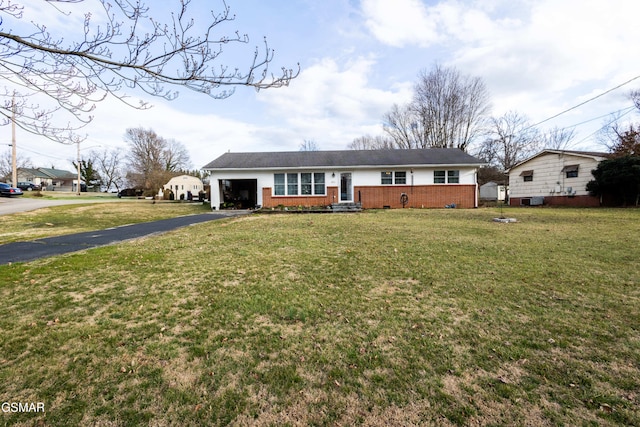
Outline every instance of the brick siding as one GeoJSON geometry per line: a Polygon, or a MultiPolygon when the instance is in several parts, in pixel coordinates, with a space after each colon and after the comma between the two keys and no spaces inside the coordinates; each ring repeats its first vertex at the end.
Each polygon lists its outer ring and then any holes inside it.
{"type": "Polygon", "coordinates": [[[443,208],[447,205],[454,204],[458,207],[463,208],[474,208],[476,199],[476,185],[465,185],[447,184],[442,185],[402,186],[377,186],[355,187],[354,192],[355,202],[360,201],[363,208],[382,208],[386,206],[393,208],[402,208],[401,196],[404,192],[408,198],[406,207],[419,208],[443,208]]]}
{"type": "MultiPolygon", "coordinates": [[[[544,205],[551,206],[587,207],[600,207],[600,200],[598,197],[588,196],[575,196],[571,197],[567,196],[550,196],[548,197],[544,196],[544,205]]],[[[522,199],[529,199],[526,197],[521,198],[512,198],[508,201],[511,206],[521,206],[522,199]]]]}
{"type": "MultiPolygon", "coordinates": [[[[444,185],[402,186],[354,186],[354,202],[361,202],[364,209],[372,209],[388,207],[393,208],[402,208],[401,193],[407,194],[408,200],[406,207],[421,208],[443,208],[447,205],[454,204],[460,208],[474,208],[476,200],[476,185],[466,185],[448,184],[444,185]]],[[[326,206],[339,201],[338,187],[327,187],[327,196],[271,196],[272,189],[267,187],[262,189],[263,199],[263,207],[268,208],[280,206],[326,206]]]]}
{"type": "Polygon", "coordinates": [[[327,195],[323,196],[272,196],[272,189],[269,187],[262,188],[263,200],[263,207],[268,208],[276,207],[280,205],[287,207],[302,206],[328,206],[339,201],[337,187],[327,187],[327,195]]]}

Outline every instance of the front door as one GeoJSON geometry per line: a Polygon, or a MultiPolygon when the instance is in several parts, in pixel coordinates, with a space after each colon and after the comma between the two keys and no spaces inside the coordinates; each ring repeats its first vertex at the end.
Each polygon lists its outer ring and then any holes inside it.
{"type": "Polygon", "coordinates": [[[344,172],[340,174],[340,202],[353,202],[352,178],[352,174],[349,172],[344,172]]]}

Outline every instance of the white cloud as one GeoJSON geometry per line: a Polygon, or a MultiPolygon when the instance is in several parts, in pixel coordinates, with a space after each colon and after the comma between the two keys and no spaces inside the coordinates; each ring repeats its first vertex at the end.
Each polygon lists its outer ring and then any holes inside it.
{"type": "Polygon", "coordinates": [[[362,9],[367,27],[380,42],[396,47],[400,47],[410,44],[416,44],[424,46],[437,42],[441,40],[437,30],[437,21],[433,13],[419,0],[394,0],[393,2],[385,0],[362,0],[362,9]]]}
{"type": "MultiPolygon", "coordinates": [[[[546,119],[621,83],[640,73],[640,58],[629,54],[629,47],[635,45],[640,38],[640,28],[634,20],[640,10],[640,4],[634,1],[622,1],[614,5],[597,1],[548,1],[533,2],[530,9],[518,11],[517,16],[529,18],[512,21],[496,19],[479,34],[475,42],[460,44],[453,55],[451,62],[466,72],[471,72],[484,78],[491,91],[494,102],[494,114],[499,115],[508,110],[523,111],[534,122],[546,119]]],[[[628,86],[548,122],[545,126],[571,126],[622,108],[629,103],[623,95],[634,86],[628,86]]],[[[598,120],[579,128],[580,140],[587,139],[601,125],[598,120]]]]}
{"type": "Polygon", "coordinates": [[[292,135],[296,135],[299,143],[306,139],[314,139],[322,149],[344,148],[356,137],[369,133],[380,132],[382,116],[393,104],[406,102],[411,97],[411,85],[407,84],[395,86],[384,89],[377,89],[370,86],[369,78],[378,64],[374,58],[359,57],[340,64],[334,58],[325,58],[304,69],[300,76],[287,89],[270,92],[261,98],[267,105],[271,115],[275,117],[283,117],[292,135]]]}
{"type": "MultiPolygon", "coordinates": [[[[402,0],[396,8],[380,0],[362,0],[362,10],[369,30],[380,42],[391,46],[412,49],[459,69],[463,72],[483,78],[491,91],[494,107],[494,114],[499,115],[509,110],[522,111],[534,121],[545,119],[588,98],[587,94],[597,94],[640,74],[640,57],[631,53],[640,38],[640,28],[637,24],[637,17],[640,13],[640,4],[635,0],[620,0],[614,4],[595,0],[544,0],[532,2],[516,2],[504,0],[480,1],[444,0],[430,6],[426,1],[402,0]]],[[[549,125],[569,125],[620,108],[624,105],[623,94],[634,86],[630,85],[555,121],[549,125]]]]}
{"type": "Polygon", "coordinates": [[[543,88],[559,91],[580,83],[597,79],[613,78],[617,74],[619,80],[625,80],[615,71],[622,68],[640,70],[640,57],[631,54],[630,49],[640,38],[640,28],[637,24],[640,5],[636,0],[622,0],[613,4],[596,0],[549,0],[517,3],[497,0],[493,2],[445,0],[431,6],[420,0],[403,0],[393,3],[382,0],[362,0],[362,10],[369,30],[382,43],[398,47],[443,45],[451,52],[450,62],[490,79],[494,76],[505,90],[511,90],[513,83],[525,87],[543,88]],[[626,62],[624,67],[614,65],[626,62]]]}
{"type": "MultiPolygon", "coordinates": [[[[153,129],[161,135],[184,143],[190,151],[194,165],[199,167],[226,151],[297,150],[303,139],[313,139],[323,149],[341,149],[359,135],[380,133],[383,114],[395,103],[402,104],[410,99],[418,71],[435,62],[456,67],[463,73],[483,78],[490,90],[496,116],[512,109],[529,116],[532,121],[542,120],[635,76],[640,73],[640,58],[633,50],[640,37],[640,27],[635,22],[640,14],[640,3],[635,0],[617,0],[614,5],[598,0],[543,0],[529,1],[497,0],[333,0],[325,2],[312,2],[312,9],[295,2],[285,11],[264,7],[252,22],[252,32],[264,33],[278,50],[276,57],[302,63],[302,73],[286,88],[256,92],[243,87],[229,100],[216,101],[183,92],[178,100],[169,103],[153,98],[154,108],[145,112],[133,110],[113,101],[99,103],[95,121],[87,130],[89,137],[86,146],[98,144],[125,147],[122,137],[126,128],[140,126],[153,129]],[[292,21],[293,31],[284,22],[292,21]]],[[[625,90],[640,86],[640,79],[637,85],[630,85],[563,117],[568,125],[623,108],[625,90]]],[[[75,158],[74,147],[61,147],[46,141],[27,147],[33,137],[27,136],[22,146],[64,158],[75,158]]],[[[260,3],[254,0],[233,5],[239,17],[250,17],[260,3]]],[[[550,126],[562,124],[555,119],[550,126]]]]}
{"type": "MultiPolygon", "coordinates": [[[[246,122],[230,119],[214,114],[196,114],[184,112],[185,107],[178,102],[167,102],[152,99],[157,104],[147,110],[137,110],[126,106],[114,99],[108,99],[97,105],[96,115],[93,121],[81,131],[87,134],[87,139],[81,143],[82,152],[94,149],[117,148],[126,152],[127,147],[124,137],[127,128],[143,127],[154,131],[163,138],[176,140],[184,144],[189,152],[193,167],[199,168],[228,150],[237,151],[255,151],[256,141],[260,141],[260,129],[256,126],[246,122]]],[[[45,138],[27,134],[19,136],[17,145],[18,149],[25,149],[27,156],[38,166],[47,166],[52,164],[59,168],[71,168],[70,161],[76,158],[76,146],[56,143],[45,138]]]]}
{"type": "MultiPolygon", "coordinates": [[[[151,128],[162,137],[182,142],[188,148],[194,167],[200,167],[227,151],[273,151],[296,150],[305,139],[315,140],[322,149],[344,149],[354,138],[367,134],[377,134],[381,132],[382,115],[395,103],[404,103],[411,97],[411,83],[393,85],[384,89],[372,88],[369,79],[377,65],[375,58],[358,57],[341,63],[331,58],[325,58],[304,69],[299,77],[287,88],[256,92],[245,92],[233,99],[205,103],[198,114],[188,104],[197,98],[188,96],[169,103],[157,98],[148,100],[154,105],[151,109],[142,111],[127,107],[114,99],[108,99],[98,104],[94,121],[84,129],[89,138],[81,146],[117,147],[126,150],[126,144],[123,140],[126,129],[132,127],[151,128]],[[245,112],[236,119],[224,117],[225,110],[243,104],[247,106],[245,112]],[[254,99],[261,101],[258,106],[253,104],[254,99]]],[[[56,165],[69,168],[67,159],[75,159],[75,147],[60,146],[41,137],[32,149],[51,156],[65,152],[56,165]]],[[[31,156],[35,162],[38,156],[31,156]]],[[[49,161],[42,157],[45,164],[49,161]]]]}

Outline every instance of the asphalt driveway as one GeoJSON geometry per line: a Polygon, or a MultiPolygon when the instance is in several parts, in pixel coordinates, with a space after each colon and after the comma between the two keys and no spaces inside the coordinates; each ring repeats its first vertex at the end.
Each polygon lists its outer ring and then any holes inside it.
{"type": "Polygon", "coordinates": [[[185,216],[156,221],[121,226],[108,229],[86,232],[62,236],[38,239],[32,241],[8,243],[0,246],[0,265],[18,262],[27,262],[53,256],[117,243],[128,240],[165,232],[179,228],[238,215],[247,214],[249,211],[230,211],[222,213],[210,213],[185,216]]]}

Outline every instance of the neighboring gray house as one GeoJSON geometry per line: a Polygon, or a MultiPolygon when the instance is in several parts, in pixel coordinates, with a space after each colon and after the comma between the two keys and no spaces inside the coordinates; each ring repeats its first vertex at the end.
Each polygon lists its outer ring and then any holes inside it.
{"type": "Polygon", "coordinates": [[[587,183],[593,179],[592,170],[596,169],[599,163],[607,158],[607,153],[596,152],[561,150],[545,150],[517,164],[507,171],[509,175],[509,195],[510,205],[527,205],[538,204],[576,206],[600,206],[599,198],[590,196],[586,188],[587,183]]]}
{"type": "Polygon", "coordinates": [[[77,173],[73,173],[65,170],[50,168],[18,168],[17,173],[19,182],[33,182],[33,183],[41,186],[44,190],[55,191],[74,191],[74,186],[77,179],[77,173]]]}

